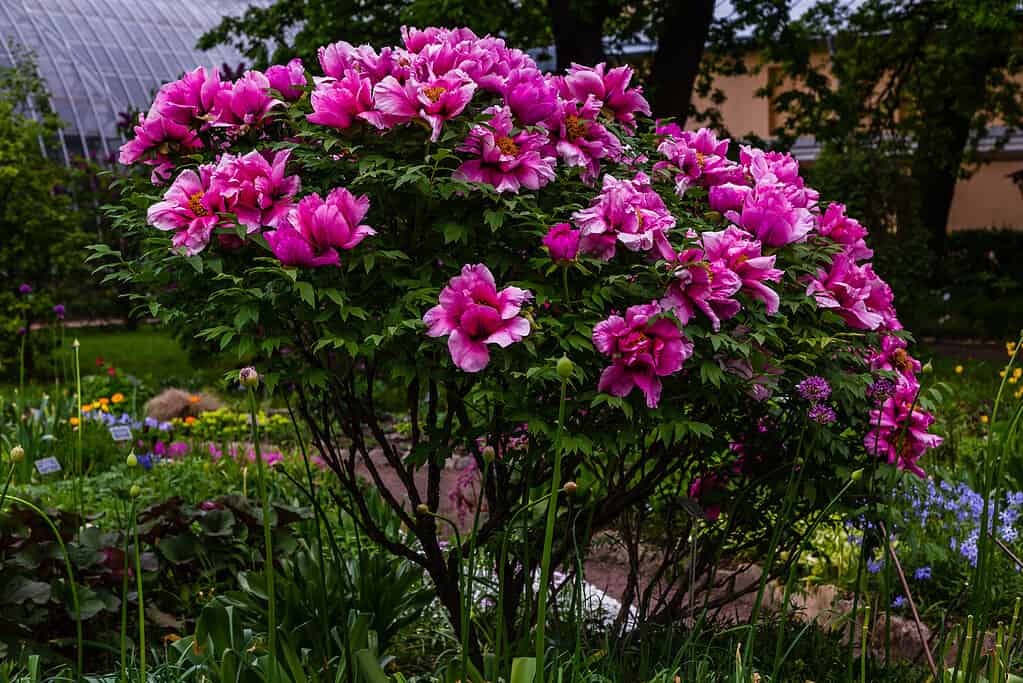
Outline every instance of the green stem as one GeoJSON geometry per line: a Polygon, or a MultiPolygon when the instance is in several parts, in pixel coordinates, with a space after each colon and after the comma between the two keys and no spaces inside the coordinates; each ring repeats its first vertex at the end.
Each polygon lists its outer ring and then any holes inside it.
{"type": "Polygon", "coordinates": [[[567,265],[563,265],[561,269],[562,271],[562,277],[564,292],[566,310],[571,310],[571,300],[569,286],[568,269],[567,265]]]}
{"type": "Polygon", "coordinates": [[[26,345],[28,334],[28,323],[26,319],[24,332],[21,336],[21,339],[19,355],[19,395],[24,397],[25,365],[25,357],[26,345]]]}
{"type": "Polygon", "coordinates": [[[561,386],[558,427],[555,446],[555,458],[551,481],[551,498],[548,504],[543,551],[541,562],[541,573],[537,599],[537,619],[535,649],[536,665],[536,682],[540,683],[544,680],[545,674],[546,626],[547,596],[550,577],[550,566],[560,484],[562,455],[562,436],[564,429],[567,388],[567,381],[563,380],[561,386]]]}
{"type": "Polygon", "coordinates": [[[2,493],[0,493],[0,509],[2,509],[5,500],[10,486],[12,482],[18,464],[12,460],[10,469],[3,488],[2,493]]]}
{"type": "MultiPolygon", "coordinates": [[[[129,545],[131,536],[125,528],[124,549],[124,556],[122,586],[121,620],[120,643],[121,678],[123,683],[127,683],[127,624],[128,614],[127,603],[129,563],[129,545]]],[[[133,500],[130,509],[129,518],[134,521],[136,517],[135,505],[133,500]]]]}
{"type": "Polygon", "coordinates": [[[74,497],[76,509],[80,519],[83,517],[82,489],[81,482],[82,458],[82,434],[84,427],[82,404],[82,392],[79,344],[77,338],[74,343],[74,360],[76,387],[76,399],[78,423],[76,434],[76,449],[73,469],[74,481],[74,497]]]}
{"type": "Polygon", "coordinates": [[[136,578],[139,632],[140,683],[147,683],[145,617],[144,606],[143,583],[141,562],[140,543],[137,520],[135,518],[135,509],[133,503],[132,512],[132,522],[134,537],[134,554],[136,578]]]}
{"type": "Polygon", "coordinates": [[[262,519],[264,535],[265,566],[268,602],[268,635],[270,682],[277,681],[276,652],[276,603],[271,521],[270,499],[266,480],[265,465],[261,456],[255,394],[253,388],[249,386],[248,393],[252,435],[263,515],[262,519]]]}

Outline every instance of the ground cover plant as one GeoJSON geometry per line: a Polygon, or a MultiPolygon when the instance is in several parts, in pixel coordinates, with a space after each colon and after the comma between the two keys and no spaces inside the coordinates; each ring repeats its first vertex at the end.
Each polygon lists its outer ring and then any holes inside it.
{"type": "MultiPolygon", "coordinates": [[[[463,29],[406,29],[397,47],[325,45],[316,76],[298,62],[247,72],[232,82],[202,67],[163,88],[121,152],[121,162],[148,164],[152,177],[127,178],[111,217],[124,238],[139,244],[140,259],[98,245],[94,256],[109,282],[130,288],[141,311],[161,317],[182,336],[198,338],[257,361],[241,378],[254,402],[259,386],[286,401],[310,431],[310,446],[336,477],[331,499],[381,548],[425,570],[458,638],[460,676],[476,675],[494,653],[498,672],[523,655],[544,675],[551,570],[574,567],[596,535],[622,528],[634,556],[652,525],[635,523],[647,509],[659,520],[663,553],[656,581],[643,587],[632,570],[623,603],[645,624],[695,618],[710,606],[685,599],[690,589],[729,586],[729,572],[707,573],[723,556],[764,558],[764,579],[744,589],[755,594],[754,623],[769,574],[785,574],[821,519],[841,510],[871,511],[881,490],[904,476],[923,476],[921,457],[942,440],[930,432],[932,393],[923,391],[887,286],[872,270],[866,228],[802,181],[795,160],[649,119],[649,108],[628,67],[574,66],[565,75],[542,74],[526,53],[463,29]],[[441,471],[452,452],[470,457],[480,495],[467,534],[438,513],[441,471]],[[361,466],[409,533],[397,538],[385,532],[361,495],[361,466]],[[496,628],[488,628],[469,608],[478,569],[497,584],[496,628]],[[408,446],[396,445],[385,426],[393,416],[408,424],[408,446]],[[385,485],[384,463],[399,481],[385,485]]],[[[268,565],[268,669],[276,676],[274,570],[268,565]]],[[[611,626],[619,634],[631,626],[624,615],[611,626]]]]}

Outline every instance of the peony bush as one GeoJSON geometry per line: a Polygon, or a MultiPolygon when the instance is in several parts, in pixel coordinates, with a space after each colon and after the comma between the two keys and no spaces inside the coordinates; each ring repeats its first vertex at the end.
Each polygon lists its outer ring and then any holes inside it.
{"type": "MultiPolygon", "coordinates": [[[[685,616],[687,583],[721,558],[763,554],[784,506],[799,520],[825,507],[858,469],[889,478],[923,471],[921,457],[941,440],[927,431],[932,420],[889,288],[872,270],[866,228],[803,182],[796,160],[654,119],[629,66],[574,66],[564,75],[542,73],[527,53],[466,29],[406,28],[400,45],[379,49],[340,42],[320,49],[318,66],[294,61],[229,81],[202,67],[163,87],[121,151],[121,163],[146,165],[151,172],[122,181],[123,202],[111,211],[125,238],[140,245],[140,259],[96,247],[108,280],[124,284],[147,313],[162,317],[183,335],[255,360],[267,388],[284,394],[314,434],[313,448],[338,479],[334,497],[385,548],[426,568],[457,630],[462,630],[461,589],[469,548],[481,549],[499,583],[501,620],[510,634],[526,632],[535,621],[531,596],[548,507],[555,505],[554,565],[567,564],[597,536],[637,518],[662,520],[654,533],[665,547],[685,547],[686,562],[666,561],[655,592],[626,591],[645,620],[685,616]],[[439,519],[443,463],[455,452],[472,456],[482,520],[461,548],[449,545],[450,527],[439,519]],[[379,525],[360,493],[362,466],[411,533],[399,539],[379,525]],[[571,495],[546,496],[556,462],[571,495]],[[410,445],[399,445],[389,424],[396,419],[410,422],[410,445]],[[403,490],[383,487],[382,462],[394,470],[403,490]]],[[[844,505],[864,505],[872,489],[869,476],[854,480],[844,505]]],[[[799,543],[799,525],[785,524],[770,552],[799,543]]]]}

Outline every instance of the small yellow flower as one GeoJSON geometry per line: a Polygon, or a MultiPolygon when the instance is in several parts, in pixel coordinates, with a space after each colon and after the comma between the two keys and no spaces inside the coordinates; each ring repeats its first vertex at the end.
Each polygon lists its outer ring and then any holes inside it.
{"type": "Polygon", "coordinates": [[[956,374],[961,375],[964,371],[964,367],[961,365],[956,365],[954,370],[956,374]]]}
{"type": "Polygon", "coordinates": [[[1015,353],[1017,344],[1014,342],[1006,342],[1006,347],[1007,353],[1010,357],[1015,353]]]}
{"type": "Polygon", "coordinates": [[[1017,376],[1013,375],[1013,376],[1008,378],[1008,383],[1012,384],[1016,384],[1019,378],[1017,376]]]}
{"type": "Polygon", "coordinates": [[[100,408],[102,404],[98,401],[93,401],[91,404],[92,409],[98,409],[100,408]]]}
{"type": "Polygon", "coordinates": [[[125,397],[122,393],[116,393],[112,395],[111,400],[112,403],[117,404],[123,402],[125,397]]]}
{"type": "Polygon", "coordinates": [[[81,406],[81,411],[84,413],[90,412],[93,408],[94,407],[90,404],[85,404],[81,406]]]}
{"type": "Polygon", "coordinates": [[[1004,378],[1005,377],[1007,373],[1006,370],[1003,370],[999,372],[999,376],[1002,378],[1004,378]]]}
{"type": "Polygon", "coordinates": [[[110,413],[110,408],[108,404],[102,404],[101,406],[101,410],[106,413],[110,413]]]}
{"type": "Polygon", "coordinates": [[[1017,379],[1023,376],[1023,368],[1019,367],[1018,367],[1013,370],[1013,372],[1012,376],[1017,379]]]}
{"type": "Polygon", "coordinates": [[[981,423],[986,424],[989,422],[989,417],[986,415],[981,415],[980,418],[981,423]]]}
{"type": "Polygon", "coordinates": [[[72,417],[70,418],[69,419],[69,424],[73,426],[77,426],[81,423],[78,417],[72,417]]]}

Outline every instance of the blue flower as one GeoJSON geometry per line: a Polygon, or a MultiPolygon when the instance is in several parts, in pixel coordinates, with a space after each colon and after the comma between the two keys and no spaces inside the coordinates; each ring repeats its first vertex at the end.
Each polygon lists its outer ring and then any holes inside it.
{"type": "Polygon", "coordinates": [[[925,566],[917,569],[914,574],[914,578],[917,580],[928,580],[932,578],[932,574],[930,566],[925,566]]]}
{"type": "Polygon", "coordinates": [[[883,566],[883,562],[878,559],[872,559],[867,561],[867,569],[869,573],[873,574],[877,574],[883,566]]]}
{"type": "Polygon", "coordinates": [[[896,608],[901,608],[906,605],[906,600],[904,596],[900,595],[893,600],[891,607],[896,608]]]}
{"type": "Polygon", "coordinates": [[[148,471],[152,469],[154,461],[154,457],[151,453],[147,453],[142,455],[137,456],[138,463],[144,470],[148,471]]]}

